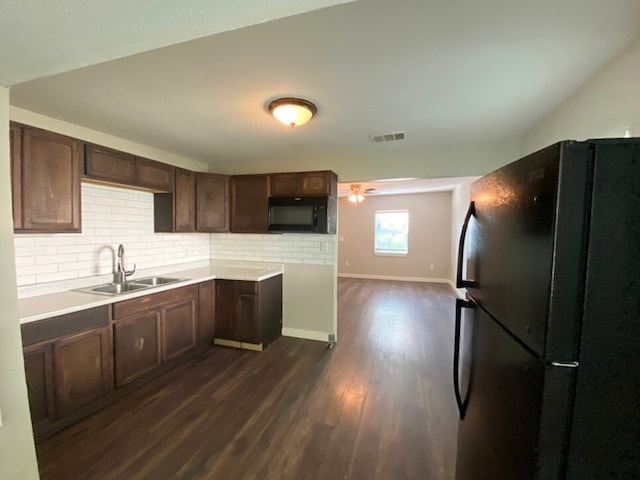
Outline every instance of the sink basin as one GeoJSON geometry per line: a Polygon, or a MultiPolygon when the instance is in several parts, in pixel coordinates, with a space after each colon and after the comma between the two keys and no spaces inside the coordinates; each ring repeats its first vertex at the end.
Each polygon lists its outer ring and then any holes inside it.
{"type": "Polygon", "coordinates": [[[182,279],[177,278],[161,277],[147,277],[149,278],[138,279],[131,281],[135,284],[143,285],[148,286],[158,286],[181,281],[182,279]]]}
{"type": "Polygon", "coordinates": [[[126,283],[122,284],[109,284],[101,286],[94,287],[84,290],[89,292],[110,295],[115,295],[135,291],[142,289],[148,288],[148,285],[139,284],[131,283],[126,283]]]}

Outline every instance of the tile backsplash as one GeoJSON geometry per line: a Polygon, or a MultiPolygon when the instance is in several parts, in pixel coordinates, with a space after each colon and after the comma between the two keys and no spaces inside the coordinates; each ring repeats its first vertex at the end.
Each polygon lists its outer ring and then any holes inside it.
{"type": "Polygon", "coordinates": [[[336,261],[336,235],[304,234],[262,234],[153,233],[153,193],[114,187],[82,183],[82,234],[15,234],[14,239],[18,294],[20,298],[74,288],[85,279],[93,281],[93,277],[103,276],[100,281],[110,281],[109,275],[114,271],[118,244],[124,244],[126,265],[130,269],[135,263],[137,271],[212,261],[241,261],[333,265],[336,261]]]}
{"type": "Polygon", "coordinates": [[[135,264],[138,270],[210,259],[210,235],[203,233],[173,234],[161,234],[153,232],[153,193],[82,183],[82,234],[16,234],[14,238],[17,282],[19,287],[107,274],[113,272],[118,244],[124,244],[126,251],[125,259],[128,269],[135,264]]]}
{"type": "Polygon", "coordinates": [[[215,261],[223,260],[309,264],[332,265],[336,262],[336,235],[310,234],[244,234],[222,233],[220,234],[211,234],[211,259],[215,261]]]}

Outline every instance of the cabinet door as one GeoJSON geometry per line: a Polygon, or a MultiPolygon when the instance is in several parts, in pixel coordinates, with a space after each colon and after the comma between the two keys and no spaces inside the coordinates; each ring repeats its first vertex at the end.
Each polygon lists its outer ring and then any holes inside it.
{"type": "Polygon", "coordinates": [[[35,427],[53,420],[55,416],[54,387],[53,374],[53,343],[46,343],[48,344],[25,348],[24,353],[25,373],[32,421],[35,427]]]}
{"type": "Polygon", "coordinates": [[[76,408],[104,395],[113,390],[112,336],[110,328],[103,328],[69,336],[55,342],[54,351],[56,403],[59,416],[70,413],[76,408]]]}
{"type": "MultiPolygon", "coordinates": [[[[301,173],[300,186],[300,193],[303,195],[327,195],[335,197],[337,192],[337,186],[334,190],[332,187],[333,182],[332,178],[336,175],[328,171],[320,171],[318,172],[305,172],[301,173]]],[[[336,186],[337,184],[337,178],[336,180],[336,186]]]]}
{"type": "Polygon", "coordinates": [[[199,232],[227,232],[229,229],[229,176],[205,173],[196,173],[196,230],[199,232]]]}
{"type": "Polygon", "coordinates": [[[132,155],[103,147],[87,144],[85,147],[85,160],[84,175],[88,178],[109,182],[113,182],[126,185],[135,185],[135,157],[132,155]]]}
{"type": "Polygon", "coordinates": [[[167,361],[177,357],[195,346],[196,342],[196,302],[194,298],[189,301],[167,307],[162,310],[162,360],[167,361]]]}
{"type": "Polygon", "coordinates": [[[259,333],[258,303],[256,294],[238,293],[238,308],[237,319],[235,325],[235,330],[234,339],[238,341],[243,342],[258,344],[262,342],[259,333]]]}
{"type": "Polygon", "coordinates": [[[22,231],[79,232],[81,227],[80,218],[80,166],[82,162],[82,146],[79,141],[57,134],[29,127],[22,127],[22,159],[21,172],[22,176],[21,195],[22,231]]]}
{"type": "Polygon", "coordinates": [[[274,174],[270,175],[270,194],[273,196],[277,196],[281,195],[285,196],[290,195],[296,195],[300,194],[300,190],[299,173],[283,173],[281,174],[274,174]]]}
{"type": "Polygon", "coordinates": [[[136,182],[138,186],[154,190],[166,192],[173,192],[174,188],[175,167],[158,162],[143,158],[136,158],[136,182]]]}
{"type": "Polygon", "coordinates": [[[199,284],[198,303],[198,330],[197,339],[198,343],[203,344],[211,345],[213,341],[215,328],[215,289],[214,280],[205,282],[199,284]]]}
{"type": "Polygon", "coordinates": [[[215,280],[216,297],[215,300],[215,337],[224,339],[235,340],[235,325],[237,313],[237,294],[235,286],[235,281],[229,280],[215,280]]]}
{"type": "Polygon", "coordinates": [[[22,176],[21,160],[22,148],[22,130],[19,126],[12,123],[10,126],[10,141],[11,163],[12,200],[13,204],[13,215],[14,229],[21,229],[22,227],[22,176]]]}
{"type": "Polygon", "coordinates": [[[176,169],[175,176],[174,209],[175,207],[175,232],[195,232],[195,176],[194,172],[182,169],[176,169]]]}
{"type": "Polygon", "coordinates": [[[160,347],[160,312],[149,312],[126,318],[114,324],[115,386],[119,387],[134,380],[159,366],[161,362],[160,347]]]}
{"type": "Polygon", "coordinates": [[[267,175],[244,175],[231,177],[231,231],[241,233],[267,233],[268,215],[268,202],[269,188],[267,175]]]}

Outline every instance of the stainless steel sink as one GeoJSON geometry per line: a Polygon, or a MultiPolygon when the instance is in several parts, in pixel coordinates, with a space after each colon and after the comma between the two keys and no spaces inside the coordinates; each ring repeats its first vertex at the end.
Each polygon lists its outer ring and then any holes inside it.
{"type": "Polygon", "coordinates": [[[147,288],[149,288],[149,285],[138,284],[134,283],[123,283],[121,284],[110,284],[87,288],[81,290],[91,293],[95,293],[109,295],[116,295],[124,293],[131,292],[147,288]]]}
{"type": "Polygon", "coordinates": [[[185,279],[177,278],[155,276],[138,279],[123,283],[112,283],[78,289],[81,292],[113,296],[136,291],[178,282],[182,281],[185,279]]]}
{"type": "Polygon", "coordinates": [[[133,283],[142,285],[151,286],[158,286],[178,282],[184,279],[165,277],[147,277],[149,278],[137,279],[132,281],[133,283]]]}

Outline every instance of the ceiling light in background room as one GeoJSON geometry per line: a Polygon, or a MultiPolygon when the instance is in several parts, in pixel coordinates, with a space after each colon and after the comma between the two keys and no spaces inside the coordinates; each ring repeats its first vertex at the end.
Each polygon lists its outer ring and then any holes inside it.
{"type": "Polygon", "coordinates": [[[269,103],[268,110],[277,120],[284,124],[293,128],[308,122],[317,112],[317,107],[312,103],[306,100],[297,98],[279,98],[269,103]]]}
{"type": "Polygon", "coordinates": [[[348,200],[353,203],[357,205],[357,204],[362,202],[365,198],[363,194],[364,193],[361,187],[361,184],[352,184],[350,187],[351,193],[348,197],[348,200]]]}

